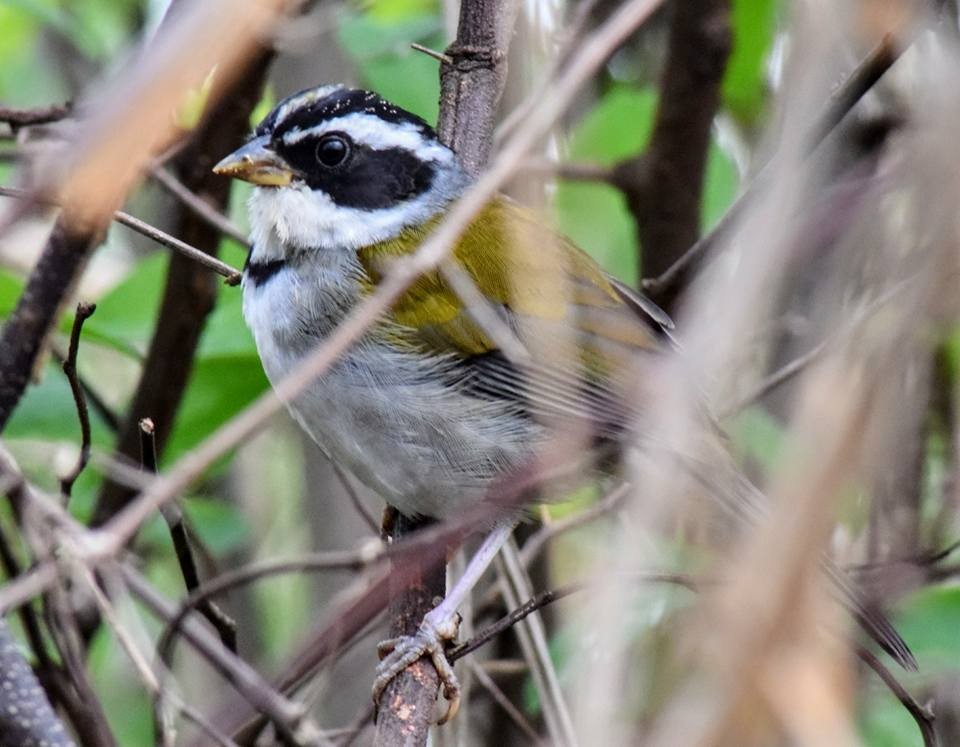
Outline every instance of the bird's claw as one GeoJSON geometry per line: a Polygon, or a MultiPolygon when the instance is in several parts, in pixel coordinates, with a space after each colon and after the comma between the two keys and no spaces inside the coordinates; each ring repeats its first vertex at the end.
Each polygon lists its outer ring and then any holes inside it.
{"type": "Polygon", "coordinates": [[[456,638],[456,630],[451,636],[450,631],[431,624],[426,617],[417,634],[385,640],[378,645],[378,654],[381,660],[373,686],[373,701],[378,704],[383,693],[392,680],[409,666],[424,657],[428,657],[438,673],[444,697],[447,702],[447,711],[437,723],[442,724],[453,718],[459,709],[460,699],[460,686],[453,668],[446,656],[446,645],[456,638]]]}

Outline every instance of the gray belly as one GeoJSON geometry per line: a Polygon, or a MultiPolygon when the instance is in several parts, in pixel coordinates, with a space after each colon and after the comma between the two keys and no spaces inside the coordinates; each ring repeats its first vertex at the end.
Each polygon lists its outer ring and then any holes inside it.
{"type": "MultiPolygon", "coordinates": [[[[506,403],[484,400],[461,393],[444,370],[444,362],[432,356],[398,350],[384,342],[367,338],[356,345],[322,377],[288,405],[292,415],[327,454],[404,513],[441,517],[454,512],[480,497],[493,478],[523,463],[532,453],[538,435],[536,426],[506,403]]],[[[258,288],[244,288],[244,314],[253,332],[264,368],[272,383],[282,378],[320,342],[337,320],[330,312],[331,304],[319,303],[315,285],[310,296],[304,295],[302,278],[292,285],[281,276],[258,288]]]]}

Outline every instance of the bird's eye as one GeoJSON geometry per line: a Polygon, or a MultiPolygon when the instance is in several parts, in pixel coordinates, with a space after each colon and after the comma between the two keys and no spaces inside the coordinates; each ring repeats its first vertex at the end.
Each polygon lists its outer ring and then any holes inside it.
{"type": "Polygon", "coordinates": [[[319,163],[327,167],[334,167],[343,163],[349,154],[350,148],[348,141],[342,136],[338,135],[327,135],[322,138],[318,144],[316,150],[316,158],[319,163]]]}

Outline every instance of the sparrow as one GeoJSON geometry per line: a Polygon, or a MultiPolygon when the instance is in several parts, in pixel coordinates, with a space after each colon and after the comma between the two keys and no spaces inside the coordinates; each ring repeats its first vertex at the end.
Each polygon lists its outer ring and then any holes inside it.
{"type": "MultiPolygon", "coordinates": [[[[654,304],[603,271],[591,257],[532,212],[504,196],[496,196],[474,217],[451,249],[449,258],[475,289],[498,325],[522,351],[521,361],[437,269],[420,276],[383,316],[321,377],[287,405],[293,417],[332,460],[345,467],[404,515],[442,518],[455,515],[482,499],[494,481],[529,463],[557,427],[576,423],[588,430],[590,447],[622,441],[636,419],[635,380],[640,366],[662,352],[672,322],[654,304]]],[[[369,91],[321,85],[282,100],[258,126],[249,141],[214,167],[216,172],[255,184],[248,206],[252,249],[242,275],[243,311],[269,380],[278,382],[331,334],[350,312],[377,288],[395,260],[413,253],[473,181],[426,121],[369,91]]],[[[470,588],[459,583],[425,619],[417,636],[389,643],[374,689],[375,699],[395,674],[426,653],[441,673],[446,698],[455,704],[459,688],[443,653],[444,643],[456,635],[457,610],[470,588]]],[[[464,582],[474,582],[511,532],[509,519],[493,529],[464,574],[464,582]]]]}

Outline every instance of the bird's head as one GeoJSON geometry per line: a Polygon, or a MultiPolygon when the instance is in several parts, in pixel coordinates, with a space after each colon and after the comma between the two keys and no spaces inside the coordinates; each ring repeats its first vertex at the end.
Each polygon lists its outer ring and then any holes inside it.
{"type": "Polygon", "coordinates": [[[375,93],[336,86],[324,86],[297,93],[280,102],[257,127],[250,141],[215,165],[214,172],[247,181],[257,186],[249,202],[253,245],[269,254],[316,249],[355,249],[396,236],[403,228],[423,223],[442,210],[463,191],[469,180],[452,151],[439,142],[433,129],[419,117],[388,102],[375,93]]]}

